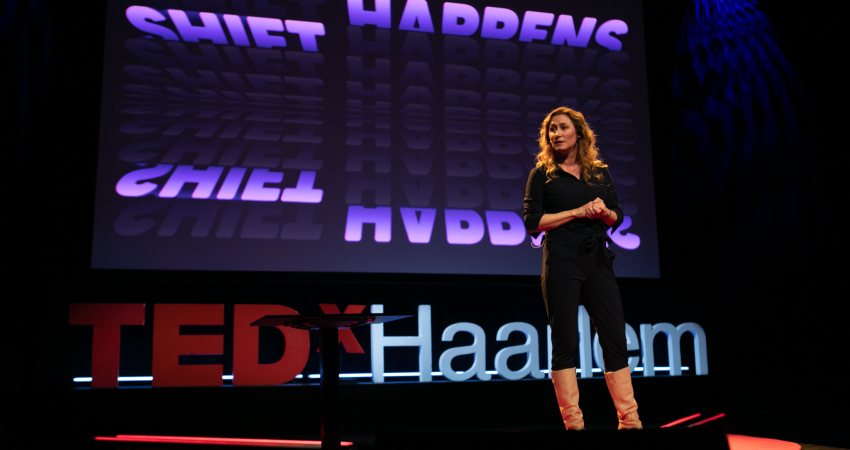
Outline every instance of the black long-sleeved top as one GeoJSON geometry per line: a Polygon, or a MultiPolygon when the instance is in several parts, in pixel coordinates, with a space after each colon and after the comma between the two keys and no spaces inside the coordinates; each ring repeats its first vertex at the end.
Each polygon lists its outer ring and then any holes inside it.
{"type": "MultiPolygon", "coordinates": [[[[623,218],[613,181],[607,169],[601,169],[603,176],[602,180],[594,180],[588,183],[557,167],[552,179],[547,179],[544,166],[530,170],[524,198],[523,221],[528,232],[536,235],[540,220],[544,214],[555,213],[580,207],[598,197],[604,201],[606,206],[617,213],[617,221],[611,226],[615,230],[622,222],[623,218]]],[[[565,238],[567,234],[590,235],[604,235],[608,227],[602,220],[581,218],[569,222],[547,232],[547,239],[565,238]]]]}

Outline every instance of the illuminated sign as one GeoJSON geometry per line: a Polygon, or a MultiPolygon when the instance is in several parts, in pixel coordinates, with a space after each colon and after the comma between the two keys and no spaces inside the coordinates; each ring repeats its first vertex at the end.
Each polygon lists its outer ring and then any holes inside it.
{"type": "MultiPolygon", "coordinates": [[[[419,304],[415,317],[416,331],[408,335],[387,334],[383,324],[369,324],[369,342],[364,346],[350,329],[341,329],[339,339],[344,353],[363,354],[368,352],[371,368],[371,380],[375,383],[385,383],[388,348],[404,348],[416,353],[416,365],[410,369],[422,383],[432,381],[435,362],[442,376],[448,381],[491,380],[493,375],[508,380],[543,379],[547,371],[540,362],[551,360],[550,327],[541,330],[527,322],[508,322],[495,329],[496,342],[505,342],[513,335],[521,336],[522,344],[501,346],[495,353],[486,346],[488,331],[480,325],[469,322],[452,323],[436,334],[432,326],[432,306],[419,304]],[[434,353],[435,340],[450,344],[463,334],[472,336],[472,344],[449,347],[438,355],[434,353]],[[508,364],[509,358],[521,358],[525,363],[518,368],[508,364]],[[462,361],[466,367],[458,369],[456,361],[462,361]],[[540,345],[547,342],[544,354],[540,345]]],[[[225,304],[154,304],[152,329],[152,386],[221,386],[224,364],[187,362],[182,359],[196,356],[223,356],[225,335],[219,334],[186,332],[187,327],[224,326],[225,304]]],[[[277,326],[286,348],[275,362],[259,362],[260,328],[250,324],[265,315],[299,314],[295,309],[283,305],[233,304],[232,354],[233,386],[275,385],[291,382],[305,369],[310,353],[310,335],[306,330],[277,326]]],[[[69,324],[92,327],[91,360],[91,386],[101,388],[118,387],[119,364],[122,346],[121,327],[145,326],[145,304],[73,304],[70,310],[69,324]]],[[[640,352],[640,356],[629,356],[629,365],[633,370],[641,367],[644,377],[656,376],[656,337],[666,336],[668,373],[674,376],[682,374],[682,341],[686,334],[693,343],[694,374],[708,374],[707,338],[701,326],[693,321],[676,326],[670,323],[642,324],[636,329],[626,324],[627,350],[640,352]]],[[[602,351],[597,337],[593,336],[589,317],[582,306],[578,317],[580,334],[578,368],[583,378],[591,377],[595,367],[602,368],[602,351]]],[[[360,314],[366,309],[366,305],[348,305],[342,312],[336,305],[324,304],[321,311],[328,314],[360,314]]],[[[370,306],[371,313],[383,313],[383,304],[370,306]]]]}

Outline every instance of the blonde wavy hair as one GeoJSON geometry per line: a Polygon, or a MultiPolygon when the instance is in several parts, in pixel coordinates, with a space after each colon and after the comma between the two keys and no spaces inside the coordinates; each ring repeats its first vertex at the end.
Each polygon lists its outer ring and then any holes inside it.
{"type": "Polygon", "coordinates": [[[593,179],[598,181],[602,179],[603,175],[600,170],[609,167],[600,158],[595,134],[585,119],[584,115],[580,112],[564,106],[553,109],[545,116],[540,127],[538,143],[540,150],[536,157],[536,168],[545,167],[547,178],[553,178],[557,165],[555,154],[548,137],[548,129],[554,116],[563,114],[569,117],[576,129],[577,136],[576,147],[576,160],[581,170],[580,174],[583,181],[589,182],[593,179]]]}

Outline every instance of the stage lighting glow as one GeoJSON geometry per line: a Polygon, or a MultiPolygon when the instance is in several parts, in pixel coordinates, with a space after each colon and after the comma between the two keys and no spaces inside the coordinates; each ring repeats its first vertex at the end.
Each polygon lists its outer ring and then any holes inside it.
{"type": "MultiPolygon", "coordinates": [[[[152,382],[153,376],[118,376],[118,383],[152,382]]],[[[370,379],[374,375],[369,372],[358,372],[356,373],[343,373],[339,374],[339,379],[370,379]]],[[[388,372],[384,373],[385,377],[395,378],[412,377],[419,377],[420,373],[415,371],[409,372],[388,372]]],[[[73,382],[78,384],[91,383],[92,377],[79,376],[71,378],[73,382]]],[[[312,380],[317,380],[321,379],[321,374],[299,374],[294,378],[301,379],[305,378],[312,380]]],[[[654,370],[663,372],[671,369],[664,366],[657,366],[654,370]]],[[[223,375],[221,380],[228,381],[233,381],[233,375],[223,375]]],[[[439,371],[431,371],[432,376],[439,377],[443,377],[443,372],[439,371]]],[[[499,375],[498,371],[492,370],[487,370],[486,373],[492,375],[499,375]]],[[[602,369],[594,368],[592,373],[603,373],[602,369]]],[[[681,371],[689,371],[689,366],[682,366],[681,371]]],[[[637,367],[633,372],[643,372],[643,368],[637,367]]],[[[541,370],[544,374],[549,374],[550,370],[545,369],[541,370]]],[[[581,373],[581,368],[576,370],[581,373]]],[[[688,419],[692,418],[690,415],[688,419]]]]}
{"type": "MultiPolygon", "coordinates": [[[[199,445],[241,446],[260,447],[287,448],[295,448],[306,449],[310,448],[321,449],[321,441],[309,440],[271,439],[243,438],[210,437],[194,436],[173,436],[151,435],[129,435],[119,434],[115,436],[95,436],[94,441],[129,442],[156,443],[165,443],[199,445]]],[[[354,442],[346,441],[340,441],[340,447],[352,447],[354,442]]]]}

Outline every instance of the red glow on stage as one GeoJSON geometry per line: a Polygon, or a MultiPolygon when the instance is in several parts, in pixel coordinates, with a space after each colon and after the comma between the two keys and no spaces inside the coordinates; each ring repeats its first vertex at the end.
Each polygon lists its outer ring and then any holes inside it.
{"type": "Polygon", "coordinates": [[[681,418],[660,426],[660,428],[668,428],[691,420],[700,417],[701,415],[700,413],[696,413],[691,415],[681,418]]]}
{"type": "Polygon", "coordinates": [[[731,434],[727,434],[727,439],[730,450],[801,450],[801,444],[773,439],[731,434]]]}
{"type": "MultiPolygon", "coordinates": [[[[113,437],[105,436],[95,436],[96,441],[136,442],[159,443],[189,444],[208,445],[237,446],[269,447],[280,448],[300,448],[304,449],[309,448],[321,449],[321,441],[309,440],[271,439],[245,438],[200,437],[194,436],[168,436],[146,435],[128,435],[120,434],[113,437]]],[[[340,447],[352,447],[354,443],[347,441],[340,441],[340,447]]]]}
{"type": "Polygon", "coordinates": [[[722,418],[725,417],[725,413],[720,413],[692,424],[688,425],[688,428],[702,425],[722,418]]]}

